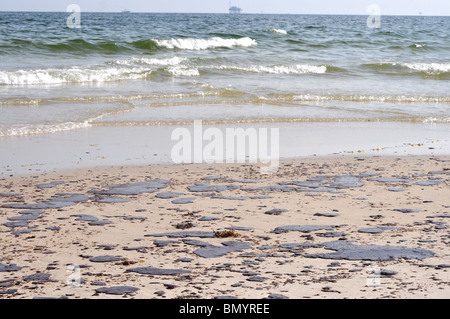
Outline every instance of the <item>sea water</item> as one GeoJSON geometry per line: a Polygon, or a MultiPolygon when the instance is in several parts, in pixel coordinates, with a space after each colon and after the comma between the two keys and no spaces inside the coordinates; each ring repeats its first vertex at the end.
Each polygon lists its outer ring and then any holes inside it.
{"type": "Polygon", "coordinates": [[[51,134],[100,126],[186,125],[198,119],[206,123],[299,122],[359,122],[374,121],[436,123],[450,123],[450,17],[406,16],[382,16],[379,28],[369,27],[366,16],[297,15],[244,14],[240,15],[214,14],[81,13],[79,28],[70,28],[67,23],[69,13],[20,12],[0,12],[0,138],[18,138],[29,135],[51,134]]]}

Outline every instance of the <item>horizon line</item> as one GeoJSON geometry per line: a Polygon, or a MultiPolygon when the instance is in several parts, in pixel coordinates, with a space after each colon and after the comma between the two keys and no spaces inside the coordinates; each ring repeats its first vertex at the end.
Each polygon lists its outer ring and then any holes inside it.
{"type": "MultiPolygon", "coordinates": [[[[370,14],[341,13],[283,13],[249,12],[245,12],[238,14],[231,14],[227,12],[174,12],[140,11],[130,11],[81,11],[81,13],[110,13],[139,14],[143,13],[162,14],[220,14],[233,16],[246,15],[321,15],[344,16],[367,16],[370,14]]],[[[0,8],[0,12],[23,13],[70,13],[66,11],[53,10],[51,11],[29,10],[1,10],[0,8]]],[[[421,17],[419,16],[436,17],[449,17],[450,15],[445,15],[423,14],[419,13],[417,14],[381,14],[381,16],[414,16],[421,17]]]]}

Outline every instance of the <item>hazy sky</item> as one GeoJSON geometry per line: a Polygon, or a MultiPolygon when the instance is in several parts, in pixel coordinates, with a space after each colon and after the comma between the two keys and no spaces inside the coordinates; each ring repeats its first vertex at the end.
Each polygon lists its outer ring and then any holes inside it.
{"type": "MultiPolygon", "coordinates": [[[[316,14],[367,14],[366,9],[370,4],[378,4],[381,9],[381,14],[416,15],[421,12],[425,15],[443,15],[450,16],[450,0],[233,0],[231,4],[239,6],[247,13],[293,13],[316,14]]],[[[82,11],[92,11],[117,12],[125,9],[135,12],[185,12],[208,13],[226,13],[229,6],[229,0],[102,0],[71,0],[67,1],[55,0],[0,0],[0,11],[66,11],[66,7],[70,4],[78,4],[82,11]]]]}

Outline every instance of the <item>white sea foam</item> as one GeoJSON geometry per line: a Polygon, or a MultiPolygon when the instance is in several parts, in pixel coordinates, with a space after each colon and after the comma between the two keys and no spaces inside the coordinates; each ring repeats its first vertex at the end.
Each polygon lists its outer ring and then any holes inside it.
{"type": "Polygon", "coordinates": [[[29,125],[1,130],[0,131],[0,137],[12,137],[32,135],[48,134],[67,131],[70,131],[78,129],[83,129],[91,127],[90,121],[86,121],[79,123],[74,122],[70,122],[55,124],[49,124],[29,125]]]}
{"type": "Polygon", "coordinates": [[[214,38],[204,39],[184,38],[165,40],[153,39],[157,44],[159,46],[164,47],[170,49],[195,50],[208,50],[206,49],[225,47],[229,48],[237,46],[248,47],[257,45],[256,41],[248,37],[241,38],[237,39],[226,39],[218,37],[212,37],[214,38]]]}
{"type": "Polygon", "coordinates": [[[158,71],[158,67],[161,67],[174,76],[200,76],[199,68],[210,69],[231,70],[255,73],[282,74],[322,74],[327,72],[327,66],[303,65],[286,65],[264,66],[257,65],[247,66],[213,66],[215,65],[195,67],[185,63],[186,59],[175,57],[166,59],[152,59],[144,58],[112,61],[105,64],[81,67],[77,67],[58,69],[43,69],[29,70],[7,71],[0,71],[0,85],[25,85],[48,84],[80,83],[85,82],[103,82],[127,80],[140,80],[145,79],[152,73],[158,71]]]}
{"type": "Polygon", "coordinates": [[[182,63],[188,59],[175,56],[174,57],[168,58],[132,58],[124,60],[117,60],[110,62],[110,64],[129,65],[133,66],[134,65],[140,65],[163,66],[171,66],[178,65],[182,63]]]}
{"type": "Polygon", "coordinates": [[[406,67],[412,70],[430,73],[434,74],[439,73],[446,72],[450,72],[450,63],[403,63],[402,66],[406,67]]]}
{"type": "MultiPolygon", "coordinates": [[[[24,70],[10,71],[0,71],[0,85],[23,85],[46,84],[80,83],[83,82],[104,82],[126,80],[135,80],[144,79],[160,67],[173,67],[181,65],[189,59],[175,56],[168,58],[134,58],[109,61],[103,64],[84,66],[76,66],[69,68],[55,69],[57,68],[45,69],[24,70]]],[[[191,69],[190,76],[198,75],[198,70],[196,74],[191,69]]],[[[179,76],[184,70],[179,71],[173,71],[179,76]]]]}
{"type": "Polygon", "coordinates": [[[198,69],[185,67],[186,66],[172,66],[168,68],[167,67],[167,71],[173,75],[179,77],[183,76],[186,77],[200,76],[198,69]]]}
{"type": "Polygon", "coordinates": [[[7,71],[0,71],[0,85],[22,85],[45,84],[79,83],[84,82],[102,82],[122,80],[131,80],[142,79],[149,75],[152,71],[144,68],[132,68],[104,67],[93,66],[95,67],[74,67],[66,69],[43,69],[29,70],[7,71]]]}
{"type": "Polygon", "coordinates": [[[216,68],[227,70],[234,70],[248,72],[257,73],[280,74],[322,74],[327,72],[327,66],[303,65],[295,65],[289,66],[285,65],[263,66],[254,65],[252,66],[220,66],[216,68]]]}
{"type": "Polygon", "coordinates": [[[450,123],[450,117],[446,118],[441,118],[429,117],[425,119],[424,118],[423,123],[450,123]]]}
{"type": "Polygon", "coordinates": [[[294,95],[291,100],[298,101],[336,101],[359,102],[372,102],[395,103],[450,103],[450,98],[446,97],[406,96],[380,95],[317,95],[306,94],[302,95],[294,95]]]}
{"type": "Polygon", "coordinates": [[[106,116],[111,115],[130,112],[136,108],[131,104],[124,108],[118,110],[114,110],[104,111],[98,114],[86,119],[81,120],[77,122],[69,121],[61,123],[43,124],[33,124],[31,123],[22,125],[18,124],[7,128],[1,129],[0,127],[0,137],[14,137],[32,135],[50,134],[55,133],[89,128],[93,126],[92,122],[99,120],[106,116]]]}
{"type": "Polygon", "coordinates": [[[31,107],[35,106],[39,106],[42,102],[42,100],[40,99],[28,99],[24,98],[26,99],[5,99],[0,101],[0,106],[14,106],[12,105],[19,106],[31,106],[31,107]]]}
{"type": "Polygon", "coordinates": [[[271,29],[270,31],[274,33],[285,35],[287,35],[287,31],[282,29],[271,29]]]}

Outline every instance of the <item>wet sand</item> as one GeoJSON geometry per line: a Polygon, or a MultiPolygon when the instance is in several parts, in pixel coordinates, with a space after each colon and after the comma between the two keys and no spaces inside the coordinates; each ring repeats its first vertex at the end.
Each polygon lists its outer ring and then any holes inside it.
{"type": "Polygon", "coordinates": [[[282,160],[278,172],[271,175],[260,175],[259,165],[241,164],[222,164],[156,165],[81,169],[0,178],[0,298],[218,298],[448,298],[450,294],[450,237],[448,227],[450,212],[450,157],[443,156],[363,157],[350,155],[345,157],[314,157],[282,160]]]}
{"type": "MultiPolygon", "coordinates": [[[[178,141],[172,141],[171,135],[178,126],[163,125],[159,126],[128,126],[106,127],[98,126],[86,129],[43,135],[34,135],[0,139],[0,178],[28,174],[39,174],[69,169],[82,169],[123,165],[128,166],[159,164],[172,164],[171,151],[178,141]]],[[[224,135],[227,128],[266,129],[270,132],[273,127],[279,129],[279,154],[281,159],[294,158],[303,158],[313,156],[344,156],[348,155],[371,156],[450,155],[450,123],[438,123],[378,122],[367,122],[255,123],[245,123],[229,125],[203,125],[203,133],[209,128],[220,129],[224,135]]],[[[193,134],[193,125],[180,126],[186,128],[193,134]]],[[[203,144],[204,148],[209,142],[205,141],[203,144]]]]}

